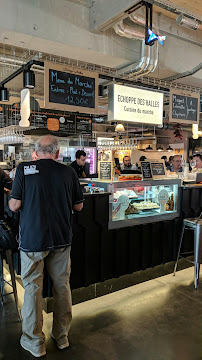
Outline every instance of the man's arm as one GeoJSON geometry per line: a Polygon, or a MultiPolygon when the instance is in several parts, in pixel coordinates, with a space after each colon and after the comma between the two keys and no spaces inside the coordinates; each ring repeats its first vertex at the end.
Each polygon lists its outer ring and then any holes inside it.
{"type": "Polygon", "coordinates": [[[76,211],[81,211],[83,208],[83,201],[82,203],[76,204],[73,205],[73,210],[76,211]]]}
{"type": "Polygon", "coordinates": [[[21,200],[16,200],[18,199],[11,198],[9,201],[9,206],[10,210],[14,212],[18,211],[21,207],[21,202],[22,204],[21,200]]]}

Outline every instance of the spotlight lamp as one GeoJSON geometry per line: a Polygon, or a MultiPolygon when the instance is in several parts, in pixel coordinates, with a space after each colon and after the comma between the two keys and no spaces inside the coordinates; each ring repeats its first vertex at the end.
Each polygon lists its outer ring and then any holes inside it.
{"type": "Polygon", "coordinates": [[[26,88],[33,89],[35,86],[35,76],[34,72],[29,69],[26,69],[23,73],[23,82],[24,88],[26,88]]]}
{"type": "Polygon", "coordinates": [[[173,151],[173,149],[169,144],[169,147],[165,150],[169,151],[173,151]]]}
{"type": "Polygon", "coordinates": [[[164,150],[160,144],[157,148],[157,151],[163,151],[164,150]]]}
{"type": "Polygon", "coordinates": [[[188,17],[182,14],[180,14],[176,19],[177,24],[181,25],[185,27],[193,30],[197,30],[199,26],[199,22],[196,20],[188,17]]]}
{"type": "Polygon", "coordinates": [[[144,150],[148,151],[152,151],[153,149],[150,145],[144,150]]]}
{"type": "Polygon", "coordinates": [[[0,89],[0,101],[5,102],[9,101],[9,92],[6,88],[2,87],[0,89]]]}

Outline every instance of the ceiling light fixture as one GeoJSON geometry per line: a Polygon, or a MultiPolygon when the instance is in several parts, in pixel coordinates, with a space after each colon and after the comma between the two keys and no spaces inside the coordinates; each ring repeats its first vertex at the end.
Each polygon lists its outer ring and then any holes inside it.
{"type": "Polygon", "coordinates": [[[160,144],[157,148],[158,151],[163,151],[164,150],[160,144]]]}
{"type": "Polygon", "coordinates": [[[153,149],[150,145],[144,150],[148,151],[152,151],[153,149]]]}
{"type": "Polygon", "coordinates": [[[35,86],[35,76],[34,72],[29,69],[23,72],[23,83],[25,88],[33,89],[35,86]]]}
{"type": "Polygon", "coordinates": [[[165,150],[169,151],[173,151],[173,149],[169,144],[169,147],[165,150]]]}
{"type": "Polygon", "coordinates": [[[115,131],[120,132],[125,132],[125,128],[124,128],[123,124],[117,124],[115,128],[115,131]]]}
{"type": "Polygon", "coordinates": [[[1,89],[0,87],[0,101],[5,102],[9,101],[9,92],[6,88],[2,87],[1,89]]]}
{"type": "Polygon", "coordinates": [[[180,14],[176,19],[177,24],[181,25],[185,27],[193,30],[197,30],[199,26],[199,22],[198,22],[195,20],[185,16],[186,15],[180,14]]]}

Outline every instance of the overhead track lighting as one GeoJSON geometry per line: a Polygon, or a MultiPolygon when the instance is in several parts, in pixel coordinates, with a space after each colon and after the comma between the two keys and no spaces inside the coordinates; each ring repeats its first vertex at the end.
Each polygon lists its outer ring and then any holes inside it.
{"type": "Polygon", "coordinates": [[[23,72],[23,83],[25,88],[33,89],[35,86],[35,76],[34,72],[29,69],[23,72]]]}
{"type": "Polygon", "coordinates": [[[169,144],[169,147],[165,150],[169,151],[173,151],[173,149],[169,144]]]}
{"type": "Polygon", "coordinates": [[[177,24],[181,25],[185,27],[193,30],[197,30],[199,26],[199,22],[198,22],[195,20],[185,16],[186,15],[180,14],[176,19],[177,24]]]}
{"type": "Polygon", "coordinates": [[[9,92],[6,88],[2,87],[1,89],[0,87],[0,101],[4,102],[9,101],[9,92]]]}

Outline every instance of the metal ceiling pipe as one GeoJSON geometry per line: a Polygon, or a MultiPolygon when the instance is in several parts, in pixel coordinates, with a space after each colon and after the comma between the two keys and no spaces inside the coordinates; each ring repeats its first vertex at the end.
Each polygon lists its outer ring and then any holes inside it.
{"type": "MultiPolygon", "coordinates": [[[[137,12],[134,12],[130,14],[129,17],[131,21],[141,26],[144,26],[145,28],[146,23],[146,19],[143,17],[137,14],[137,12]]],[[[154,23],[153,25],[153,30],[155,31],[159,29],[157,27],[154,23]]]]}
{"type": "Polygon", "coordinates": [[[171,81],[186,77],[187,77],[194,74],[202,69],[202,62],[200,63],[195,67],[192,70],[183,72],[184,73],[179,73],[175,75],[162,79],[162,80],[167,81],[171,81]]]}
{"type": "Polygon", "coordinates": [[[158,63],[158,42],[156,42],[152,47],[152,51],[150,63],[147,70],[143,72],[143,73],[136,76],[134,73],[134,76],[136,79],[142,76],[144,76],[155,71],[156,68],[158,63]]]}
{"type": "Polygon", "coordinates": [[[145,35],[143,31],[139,31],[139,29],[138,29],[133,26],[129,26],[124,24],[122,19],[120,22],[114,25],[114,29],[117,34],[124,37],[132,39],[143,40],[145,37],[145,35]]]}
{"type": "Polygon", "coordinates": [[[141,47],[141,56],[140,60],[137,65],[133,64],[123,68],[117,71],[118,75],[124,75],[129,77],[135,74],[139,74],[146,70],[149,65],[150,61],[150,48],[148,45],[146,48],[145,43],[145,42],[143,39],[141,47]]]}

